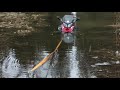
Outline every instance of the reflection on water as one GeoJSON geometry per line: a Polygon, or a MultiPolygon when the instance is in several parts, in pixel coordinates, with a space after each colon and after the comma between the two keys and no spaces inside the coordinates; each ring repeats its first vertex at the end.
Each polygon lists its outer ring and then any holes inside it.
{"type": "Polygon", "coordinates": [[[50,78],[55,78],[60,77],[58,73],[57,75],[57,71],[56,68],[58,64],[59,54],[60,53],[56,52],[55,53],[51,60],[50,65],[49,71],[47,76],[45,77],[50,78]]]}
{"type": "Polygon", "coordinates": [[[8,54],[7,57],[4,58],[3,63],[1,63],[2,70],[1,68],[2,72],[1,71],[2,75],[2,78],[29,78],[33,77],[33,73],[29,74],[28,75],[28,71],[32,69],[33,68],[33,64],[30,64],[25,66],[20,64],[18,59],[16,57],[15,50],[14,49],[10,49],[8,54]]]}
{"type": "Polygon", "coordinates": [[[62,35],[62,38],[64,42],[69,44],[74,42],[75,37],[74,34],[70,33],[66,33],[62,35]]]}
{"type": "Polygon", "coordinates": [[[72,47],[72,48],[70,52],[72,53],[67,53],[67,55],[69,62],[69,66],[70,76],[68,77],[73,78],[79,78],[80,74],[79,66],[79,62],[77,58],[77,47],[73,46],[72,47]]]}
{"type": "MultiPolygon", "coordinates": [[[[44,58],[48,55],[49,55],[49,51],[46,51],[44,47],[44,46],[39,45],[39,43],[36,43],[36,48],[35,53],[36,51],[37,55],[35,59],[35,65],[36,65],[44,58]]],[[[34,73],[35,75],[35,77],[40,78],[45,78],[46,75],[49,67],[49,61],[47,62],[37,69],[36,69],[34,73]]]]}
{"type": "Polygon", "coordinates": [[[2,77],[7,78],[14,78],[18,76],[20,72],[20,65],[18,59],[16,59],[15,55],[15,51],[11,49],[10,50],[8,55],[4,60],[2,66],[2,77]]]}
{"type": "MultiPolygon", "coordinates": [[[[33,77],[40,78],[51,78],[55,76],[56,75],[52,75],[52,68],[55,67],[58,61],[58,56],[59,56],[57,52],[55,52],[51,58],[44,64],[40,67],[34,71],[34,75],[36,75],[33,77]]],[[[43,57],[44,58],[51,53],[49,52],[51,51],[46,51],[44,47],[42,47],[38,44],[36,44],[36,53],[38,54],[35,59],[35,65],[38,64],[42,59],[43,61],[43,57]]]]}
{"type": "MultiPolygon", "coordinates": [[[[63,37],[63,41],[58,51],[47,62],[42,66],[33,72],[27,73],[44,58],[53,51],[60,40],[61,36],[61,34],[56,34],[58,33],[51,34],[56,31],[59,22],[55,17],[59,15],[60,16],[64,15],[68,12],[59,13],[55,12],[51,12],[44,18],[46,21],[45,26],[49,26],[50,27],[46,27],[40,28],[37,23],[37,18],[36,21],[31,24],[35,24],[35,26],[36,32],[34,32],[27,36],[22,37],[17,35],[15,36],[13,35],[10,40],[14,40],[9,42],[9,44],[4,43],[6,44],[0,43],[4,48],[2,48],[0,53],[2,57],[0,58],[4,57],[4,58],[0,60],[0,77],[7,78],[84,78],[91,77],[89,78],[104,77],[120,77],[119,69],[120,63],[119,57],[116,59],[114,56],[114,49],[116,48],[115,43],[115,37],[113,34],[113,28],[108,28],[103,26],[110,25],[111,25],[113,21],[112,16],[113,18],[113,13],[109,13],[97,12],[98,13],[90,12],[80,12],[76,13],[81,17],[80,22],[76,23],[80,30],[76,31],[78,33],[75,36],[71,34],[68,35],[64,34],[63,37]],[[2,50],[6,47],[4,47],[5,45],[9,48],[4,50],[2,50]],[[3,54],[1,53],[5,53],[3,51],[4,51],[7,53],[3,54]],[[118,73],[117,75],[114,73],[118,73]]],[[[13,30],[8,30],[10,31],[5,31],[8,33],[13,30]]],[[[0,35],[2,35],[3,31],[2,34],[0,31],[0,35]]],[[[6,38],[8,35],[7,33],[6,38]]]]}

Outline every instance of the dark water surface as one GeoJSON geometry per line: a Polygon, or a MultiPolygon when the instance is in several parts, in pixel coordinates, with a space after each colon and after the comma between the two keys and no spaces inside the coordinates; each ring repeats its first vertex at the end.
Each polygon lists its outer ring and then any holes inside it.
{"type": "MultiPolygon", "coordinates": [[[[52,59],[47,62],[42,66],[33,72],[28,73],[29,69],[30,70],[45,57],[53,51],[61,39],[61,34],[57,32],[57,27],[59,24],[59,22],[57,18],[56,20],[56,16],[62,16],[66,14],[70,12],[49,12],[47,16],[46,16],[42,18],[46,21],[41,23],[46,25],[42,26],[44,27],[39,27],[36,23],[30,24],[33,25],[36,31],[31,33],[31,34],[23,36],[15,35],[11,34],[12,30],[0,30],[0,34],[4,34],[4,36],[1,35],[1,40],[4,39],[9,39],[0,43],[0,77],[3,78],[99,78],[104,77],[102,78],[112,77],[110,78],[120,77],[119,72],[120,74],[120,69],[119,58],[115,57],[116,46],[115,41],[115,36],[114,29],[106,26],[109,25],[113,24],[114,18],[113,20],[114,14],[111,12],[78,12],[78,17],[80,17],[80,21],[76,23],[78,28],[76,31],[75,35],[73,35],[73,43],[68,44],[63,41],[58,51],[54,55],[52,59]]],[[[38,14],[43,14],[44,16],[43,12],[38,14]]]]}

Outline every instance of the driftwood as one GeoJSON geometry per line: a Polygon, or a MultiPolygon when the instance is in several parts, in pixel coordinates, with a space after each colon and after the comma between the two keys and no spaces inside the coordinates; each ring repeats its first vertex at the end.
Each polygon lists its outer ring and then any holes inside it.
{"type": "Polygon", "coordinates": [[[110,27],[117,28],[115,27],[120,28],[120,24],[116,25],[108,25],[106,26],[110,27]]]}

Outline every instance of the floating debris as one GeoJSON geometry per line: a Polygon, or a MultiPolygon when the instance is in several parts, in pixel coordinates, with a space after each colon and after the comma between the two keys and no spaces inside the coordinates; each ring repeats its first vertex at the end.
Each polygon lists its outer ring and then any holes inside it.
{"type": "Polygon", "coordinates": [[[120,61],[116,61],[116,64],[120,64],[120,61]]]}
{"type": "Polygon", "coordinates": [[[112,64],[120,64],[120,61],[116,60],[118,61],[111,61],[112,64]]]}
{"type": "Polygon", "coordinates": [[[98,78],[96,76],[92,76],[89,78],[98,78]]]}
{"type": "Polygon", "coordinates": [[[97,70],[101,72],[102,71],[104,70],[99,69],[101,70],[97,70]]]}
{"type": "Polygon", "coordinates": [[[117,58],[118,57],[120,56],[120,52],[118,51],[115,52],[117,58]]]}
{"type": "Polygon", "coordinates": [[[104,63],[98,63],[94,64],[97,66],[102,65],[111,65],[111,64],[107,62],[102,62],[104,63]]]}
{"type": "Polygon", "coordinates": [[[91,65],[92,67],[101,66],[108,65],[112,65],[108,62],[104,62],[102,63],[96,63],[95,65],[91,65]]]}
{"type": "Polygon", "coordinates": [[[91,65],[91,67],[96,67],[96,65],[91,65]]]}
{"type": "Polygon", "coordinates": [[[99,56],[95,56],[91,58],[97,59],[98,57],[99,56]]]}

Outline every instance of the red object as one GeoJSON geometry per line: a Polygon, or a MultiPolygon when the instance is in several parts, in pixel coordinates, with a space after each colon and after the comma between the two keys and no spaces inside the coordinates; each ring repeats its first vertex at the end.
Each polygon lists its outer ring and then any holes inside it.
{"type": "Polygon", "coordinates": [[[62,32],[67,33],[72,33],[74,29],[74,26],[69,27],[69,28],[64,26],[63,24],[62,26],[62,32]]]}

